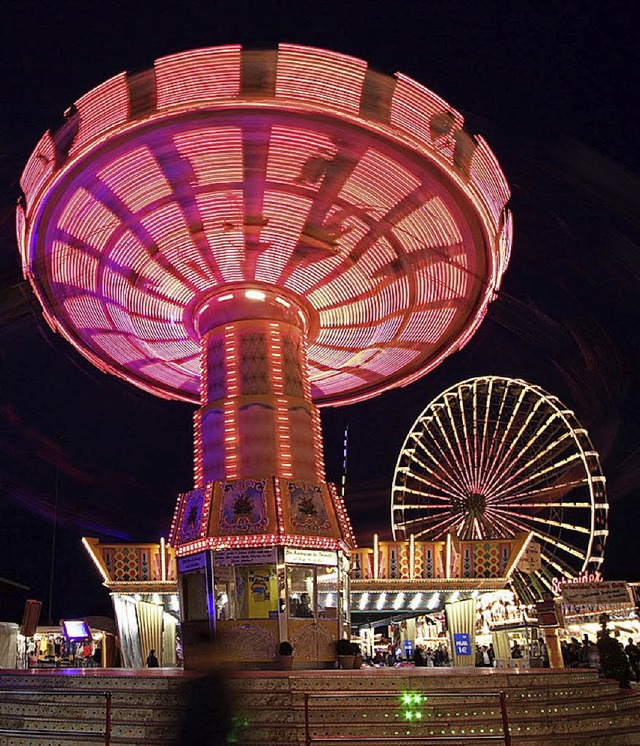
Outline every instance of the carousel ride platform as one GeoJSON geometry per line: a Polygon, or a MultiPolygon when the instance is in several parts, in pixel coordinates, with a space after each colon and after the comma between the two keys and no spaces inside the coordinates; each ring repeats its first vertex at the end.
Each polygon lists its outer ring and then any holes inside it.
{"type": "MultiPolygon", "coordinates": [[[[640,695],[621,692],[616,682],[602,682],[591,670],[481,669],[414,669],[408,668],[317,671],[229,672],[225,680],[235,703],[235,744],[256,745],[341,743],[350,746],[373,744],[484,744],[488,743],[590,745],[640,744],[640,695]],[[504,735],[505,711],[510,742],[504,735]]],[[[126,746],[164,746],[174,742],[188,693],[196,675],[176,670],[81,669],[60,671],[0,671],[0,746],[66,746],[72,744],[126,746]],[[104,737],[109,700],[110,736],[104,737]]]]}

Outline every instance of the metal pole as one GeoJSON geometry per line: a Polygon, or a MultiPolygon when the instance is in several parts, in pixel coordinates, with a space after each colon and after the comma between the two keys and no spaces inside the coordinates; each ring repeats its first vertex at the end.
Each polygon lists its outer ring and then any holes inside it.
{"type": "Polygon", "coordinates": [[[506,700],[506,696],[504,691],[500,691],[499,695],[500,705],[505,746],[511,746],[511,738],[506,700]]]}
{"type": "Polygon", "coordinates": [[[341,480],[341,496],[344,500],[345,497],[346,483],[347,474],[348,458],[348,424],[345,423],[344,435],[343,444],[343,470],[341,480]]]}
{"type": "MultiPolygon", "coordinates": [[[[53,617],[52,610],[54,586],[55,564],[57,536],[58,508],[60,475],[60,467],[58,463],[56,467],[54,497],[52,532],[51,551],[50,571],[48,595],[48,624],[53,626],[53,617]]],[[[62,454],[58,454],[58,458],[62,458],[62,454]]]]}
{"type": "Polygon", "coordinates": [[[112,696],[111,692],[105,692],[104,695],[106,699],[105,727],[105,746],[110,746],[111,739],[112,715],[112,696]]]}
{"type": "Polygon", "coordinates": [[[309,693],[305,691],[304,696],[304,705],[305,727],[305,746],[311,746],[310,724],[309,719],[309,693]]]}

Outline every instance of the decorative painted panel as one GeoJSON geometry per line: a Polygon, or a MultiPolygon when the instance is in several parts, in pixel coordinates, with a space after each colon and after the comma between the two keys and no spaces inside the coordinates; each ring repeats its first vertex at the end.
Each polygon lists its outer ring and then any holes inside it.
{"type": "Polygon", "coordinates": [[[262,533],[266,531],[269,525],[266,494],[266,480],[239,480],[232,482],[225,482],[221,484],[221,494],[219,515],[216,533],[221,535],[234,534],[262,533]]]}

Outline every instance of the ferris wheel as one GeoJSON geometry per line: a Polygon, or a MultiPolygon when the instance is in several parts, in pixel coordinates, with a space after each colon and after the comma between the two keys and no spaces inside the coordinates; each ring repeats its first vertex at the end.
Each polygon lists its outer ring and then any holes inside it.
{"type": "Polygon", "coordinates": [[[606,538],[608,506],[605,481],[598,456],[584,428],[558,398],[522,380],[489,376],[470,379],[456,384],[434,399],[416,420],[405,441],[397,463],[392,491],[391,515],[394,538],[402,539],[411,534],[422,540],[438,540],[453,530],[460,539],[484,539],[506,537],[518,532],[531,532],[541,548],[542,569],[535,571],[534,585],[541,591],[551,587],[551,576],[574,576],[588,568],[597,569],[602,563],[606,538]]]}

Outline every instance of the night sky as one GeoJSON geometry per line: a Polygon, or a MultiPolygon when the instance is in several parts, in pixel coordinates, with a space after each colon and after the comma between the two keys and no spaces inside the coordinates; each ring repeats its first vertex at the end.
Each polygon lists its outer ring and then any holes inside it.
{"type": "Polygon", "coordinates": [[[470,376],[494,374],[518,377],[542,386],[575,411],[601,455],[611,506],[605,576],[610,579],[640,579],[640,335],[640,148],[637,135],[638,45],[633,2],[530,2],[239,2],[176,3],[6,2],[2,10],[0,153],[0,576],[30,586],[29,593],[0,597],[0,620],[19,620],[25,597],[41,598],[46,621],[52,549],[52,518],[57,495],[57,529],[52,619],[112,612],[108,596],[80,542],[81,535],[128,540],[156,540],[167,533],[177,493],[192,487],[192,407],[157,399],[95,369],[47,327],[34,296],[21,275],[14,231],[14,208],[23,164],[44,131],[59,124],[63,110],[88,90],[120,71],[149,68],[156,57],[201,46],[237,43],[260,48],[287,42],[324,47],[368,60],[374,68],[389,73],[400,70],[429,87],[465,114],[468,130],[485,136],[501,163],[512,189],[516,240],[500,296],[470,344],[421,381],[362,404],[322,411],[328,479],[340,481],[343,424],[348,423],[350,435],[347,501],[360,542],[368,543],[374,530],[389,535],[390,488],[397,456],[408,430],[423,408],[442,390],[470,376]]]}

